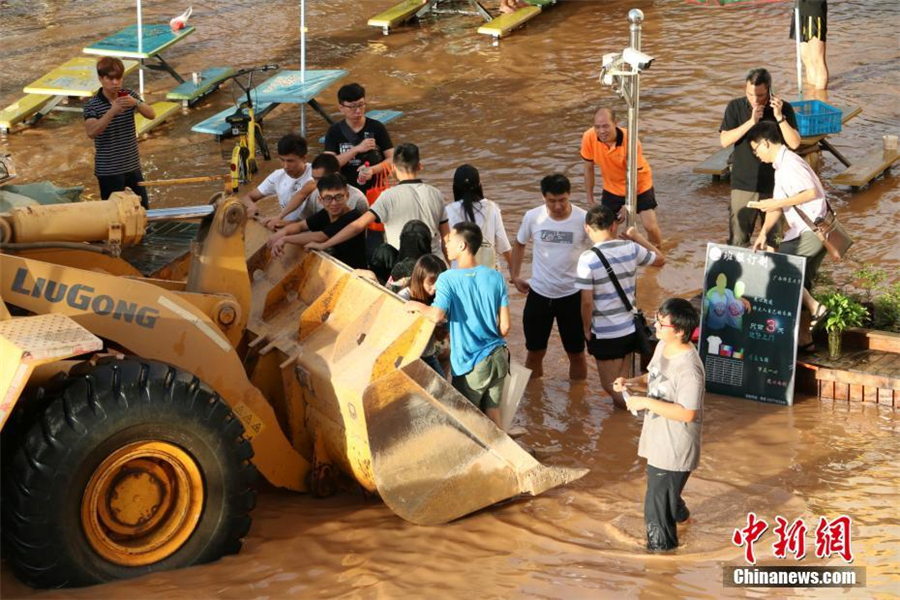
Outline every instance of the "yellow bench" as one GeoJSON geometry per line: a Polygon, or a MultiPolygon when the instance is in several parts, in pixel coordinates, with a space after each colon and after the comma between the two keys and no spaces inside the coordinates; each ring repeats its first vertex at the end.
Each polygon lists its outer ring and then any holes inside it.
{"type": "Polygon", "coordinates": [[[154,110],[156,115],[154,119],[148,119],[136,112],[135,117],[135,124],[138,137],[148,132],[163,122],[180,109],[180,103],[161,101],[152,104],[151,106],[154,110]]]}
{"type": "Polygon", "coordinates": [[[505,36],[542,12],[541,8],[537,6],[530,6],[519,9],[512,13],[502,15],[479,27],[478,33],[492,36],[495,43],[501,38],[505,36]]]}
{"type": "Polygon", "coordinates": [[[850,186],[855,190],[864,186],[883,173],[890,169],[893,164],[900,160],[900,152],[896,150],[884,150],[880,148],[873,151],[861,159],[853,163],[849,168],[832,178],[832,184],[850,186]]]}
{"type": "Polygon", "coordinates": [[[419,11],[427,6],[430,0],[404,0],[398,4],[376,15],[368,20],[367,26],[378,27],[382,29],[384,35],[388,35],[391,27],[401,24],[414,16],[419,11]]]}
{"type": "Polygon", "coordinates": [[[22,122],[45,107],[54,97],[53,95],[35,94],[27,94],[27,95],[0,111],[0,130],[8,130],[13,126],[22,122]]]}

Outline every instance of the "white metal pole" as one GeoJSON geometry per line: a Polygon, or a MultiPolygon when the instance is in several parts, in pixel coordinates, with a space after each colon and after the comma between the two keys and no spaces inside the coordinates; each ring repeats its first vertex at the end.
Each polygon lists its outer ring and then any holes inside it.
{"type": "Polygon", "coordinates": [[[306,33],[305,8],[305,0],[301,0],[300,5],[301,14],[300,27],[301,62],[301,83],[305,83],[306,61],[306,33]]]}
{"type": "Polygon", "coordinates": [[[799,7],[795,7],[794,12],[795,29],[796,51],[796,58],[797,80],[799,99],[801,102],[803,99],[802,67],[801,52],[801,42],[802,36],[800,14],[799,7]]]}
{"type": "MultiPolygon", "coordinates": [[[[300,78],[301,84],[305,84],[306,66],[306,37],[305,4],[305,0],[300,0],[300,48],[301,52],[300,61],[300,78]]],[[[301,136],[306,137],[307,131],[306,104],[302,102],[300,106],[301,120],[301,136]]]]}
{"type": "MultiPolygon", "coordinates": [[[[138,53],[143,54],[142,31],[142,7],[141,0],[137,0],[137,33],[138,53]]],[[[139,93],[143,99],[144,91],[144,82],[143,59],[139,59],[139,93]]]]}
{"type": "MultiPolygon", "coordinates": [[[[639,134],[639,107],[640,85],[640,70],[634,65],[634,74],[629,77],[630,101],[628,105],[628,130],[626,188],[626,202],[628,209],[626,226],[635,225],[636,213],[638,144],[639,134]]],[[[630,23],[630,46],[635,50],[641,50],[642,24],[644,13],[638,9],[631,9],[628,14],[628,19],[630,23]]]]}

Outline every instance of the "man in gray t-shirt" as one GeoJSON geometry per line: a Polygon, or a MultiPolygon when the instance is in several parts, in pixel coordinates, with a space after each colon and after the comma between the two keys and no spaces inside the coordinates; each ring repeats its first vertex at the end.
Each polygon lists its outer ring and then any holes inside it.
{"type": "Polygon", "coordinates": [[[629,411],[646,410],[638,450],[639,456],[646,458],[648,481],[644,508],[648,549],[652,551],[669,550],[678,546],[677,523],[686,521],[690,514],[681,496],[682,491],[690,474],[699,464],[705,380],[703,363],[689,339],[699,323],[699,316],[689,301],[673,297],[662,304],[655,319],[655,329],[659,342],[648,367],[648,373],[636,379],[618,378],[614,384],[616,391],[625,392],[629,385],[642,384],[647,386],[647,396],[625,396],[629,411]]]}
{"type": "Polygon", "coordinates": [[[434,187],[424,183],[417,177],[421,168],[419,150],[414,144],[405,143],[396,147],[393,159],[399,184],[384,191],[366,213],[326,242],[307,244],[305,248],[323,250],[343,242],[365,230],[371,224],[377,221],[385,225],[385,241],[399,250],[399,238],[404,225],[411,220],[421,220],[428,226],[432,236],[432,253],[445,258],[444,240],[449,234],[448,218],[444,201],[440,192],[434,187]]]}

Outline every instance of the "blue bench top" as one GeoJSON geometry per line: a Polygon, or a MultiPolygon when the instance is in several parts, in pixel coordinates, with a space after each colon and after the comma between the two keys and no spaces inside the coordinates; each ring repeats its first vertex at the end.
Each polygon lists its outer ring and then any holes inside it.
{"type": "Polygon", "coordinates": [[[97,55],[136,58],[150,58],[196,31],[193,26],[189,26],[175,33],[172,32],[168,24],[143,24],[142,29],[142,51],[138,52],[137,25],[131,25],[83,49],[83,53],[97,55]]]}
{"type": "Polygon", "coordinates": [[[231,67],[215,67],[206,69],[201,72],[201,81],[199,85],[195,85],[192,80],[186,81],[173,89],[165,96],[169,100],[192,100],[202,95],[215,86],[219,84],[228,77],[235,73],[235,69],[231,67]]]}
{"type": "MultiPolygon", "coordinates": [[[[210,134],[220,136],[224,136],[230,134],[231,130],[231,126],[225,119],[235,112],[235,107],[232,106],[195,125],[190,129],[194,132],[210,134]]],[[[261,121],[263,117],[277,105],[277,103],[267,102],[261,102],[254,105],[255,117],[257,121],[261,121]]],[[[247,108],[242,111],[247,115],[247,108]]]]}
{"type": "MultiPolygon", "coordinates": [[[[401,116],[404,112],[393,110],[375,110],[371,111],[367,111],[365,115],[367,117],[378,121],[382,123],[387,123],[401,116]]],[[[319,143],[324,143],[325,139],[324,135],[319,138],[319,143]]]]}
{"type": "Polygon", "coordinates": [[[261,102],[291,103],[300,104],[308,102],[333,83],[347,75],[347,70],[305,70],[305,81],[301,82],[301,72],[297,70],[283,70],[254,88],[257,99],[261,102]]]}

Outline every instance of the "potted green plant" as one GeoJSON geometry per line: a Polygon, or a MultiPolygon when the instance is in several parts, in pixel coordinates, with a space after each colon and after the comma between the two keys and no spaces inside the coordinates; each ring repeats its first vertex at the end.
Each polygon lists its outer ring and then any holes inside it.
{"type": "Polygon", "coordinates": [[[828,310],[824,326],[828,336],[829,356],[832,360],[839,358],[841,354],[842,333],[848,328],[861,326],[865,321],[868,315],[866,309],[857,301],[840,292],[830,292],[821,296],[819,300],[828,310]]]}

